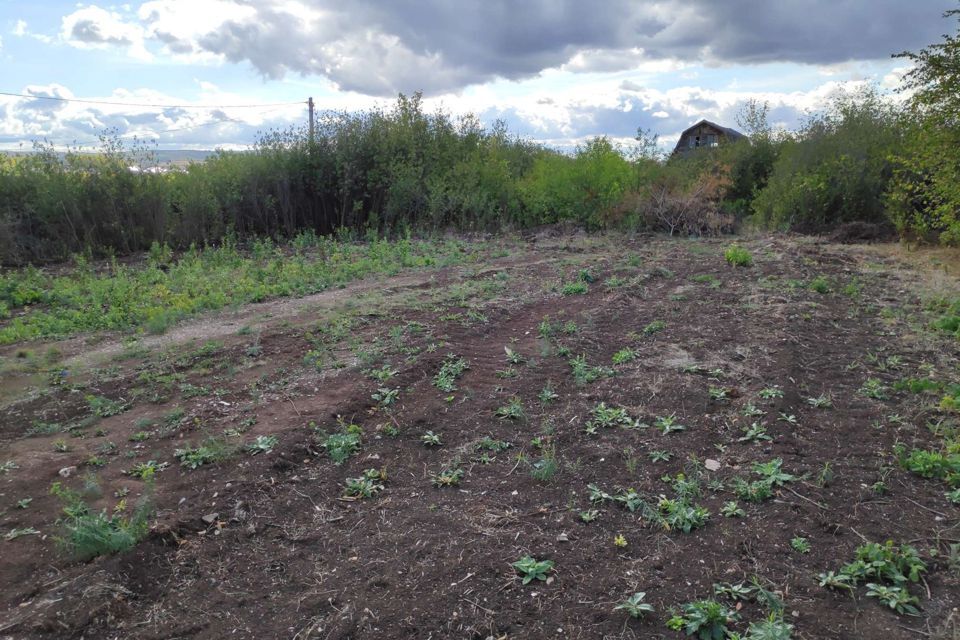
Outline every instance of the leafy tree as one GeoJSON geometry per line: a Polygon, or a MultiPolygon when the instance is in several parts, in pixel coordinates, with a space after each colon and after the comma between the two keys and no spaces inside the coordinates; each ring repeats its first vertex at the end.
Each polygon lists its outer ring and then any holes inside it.
{"type": "MultiPolygon", "coordinates": [[[[904,126],[908,129],[904,147],[897,153],[894,178],[887,200],[893,219],[901,233],[938,240],[945,244],[960,244],[960,155],[957,151],[960,140],[960,35],[944,35],[942,42],[931,45],[915,53],[903,52],[894,57],[908,59],[915,67],[904,76],[901,90],[910,93],[904,126]]],[[[960,9],[944,13],[947,18],[960,15],[960,9]]]]}

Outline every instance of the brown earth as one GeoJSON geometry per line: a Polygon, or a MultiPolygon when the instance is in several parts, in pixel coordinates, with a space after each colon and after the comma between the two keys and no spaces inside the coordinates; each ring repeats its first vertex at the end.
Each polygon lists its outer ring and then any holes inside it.
{"type": "MultiPolygon", "coordinates": [[[[64,385],[32,391],[0,408],[0,459],[19,466],[0,476],[0,533],[32,527],[41,533],[0,542],[0,638],[682,638],[664,626],[672,607],[713,596],[712,584],[758,580],[780,597],[798,638],[956,638],[960,579],[945,557],[950,543],[960,542],[960,508],[945,501],[943,484],[912,475],[895,464],[894,445],[936,447],[929,423],[952,419],[930,409],[937,399],[892,390],[897,379],[927,376],[956,383],[957,341],[929,330],[920,305],[926,276],[880,250],[779,237],[746,240],[756,265],[733,269],[722,258],[728,242],[582,236],[547,238],[484,266],[406,275],[300,301],[279,301],[184,325],[163,339],[118,351],[119,337],[87,350],[76,340],[64,385]],[[55,480],[80,490],[96,474],[95,508],[114,509],[125,486],[129,505],[148,492],[156,509],[149,536],[128,552],[75,563],[56,542],[61,503],[47,491],[55,480]],[[899,617],[859,590],[856,598],[818,586],[815,575],[849,563],[858,544],[889,539],[916,546],[930,567],[923,582],[910,588],[921,599],[922,617],[899,617]],[[701,479],[699,503],[711,512],[706,526],[686,534],[612,504],[590,506],[588,485],[634,488],[652,504],[673,491],[663,477],[683,473],[701,479]],[[733,477],[750,475],[751,464],[777,458],[797,477],[763,503],[740,502],[743,518],[721,517],[733,477]],[[272,434],[280,441],[271,453],[252,456],[244,451],[194,470],[179,465],[174,450],[213,436],[238,445],[272,434]],[[687,429],[665,435],[653,427],[583,430],[599,402],[623,408],[645,425],[672,414],[687,429]],[[362,450],[339,467],[326,455],[317,432],[335,432],[338,416],[363,428],[362,450]],[[384,490],[368,500],[344,499],[344,483],[371,468],[385,470],[384,490]],[[556,562],[549,581],[523,586],[511,564],[526,554],[556,562]],[[438,391],[432,380],[450,353],[470,363],[453,392],[438,391]],[[644,591],[657,612],[638,622],[612,608],[634,591],[644,591]],[[578,385],[567,362],[578,354],[613,373],[578,385]],[[124,472],[148,459],[167,463],[152,488],[124,472]],[[91,418],[89,395],[106,397],[126,407],[118,416],[91,418]],[[459,486],[436,488],[431,476],[458,462],[465,473],[459,486]],[[743,427],[764,421],[772,442],[739,442],[743,427]],[[583,296],[560,293],[585,268],[593,281],[583,296]],[[869,377],[883,381],[888,399],[869,399],[858,390],[869,377]],[[513,443],[510,449],[485,456],[475,446],[484,436],[513,443]],[[400,390],[395,404],[382,408],[370,396],[383,386],[400,390]],[[513,421],[495,413],[518,397],[525,415],[513,421]],[[824,275],[833,289],[822,295],[802,285],[824,275]],[[38,434],[37,423],[73,426],[71,433],[38,434]],[[382,384],[366,372],[386,365],[398,373],[382,384]],[[442,447],[426,447],[420,439],[427,430],[442,436],[442,447]],[[811,553],[799,554],[789,543],[797,535],[809,540],[811,553]],[[611,357],[628,346],[636,359],[613,366],[611,357]],[[814,408],[806,399],[825,394],[833,408],[814,408]],[[548,383],[558,397],[545,405],[537,397],[548,383]],[[558,329],[545,339],[538,328],[545,319],[558,329]],[[600,517],[586,524],[578,514],[593,507],[600,517]],[[762,417],[744,417],[747,403],[766,412],[762,417]],[[556,473],[533,476],[554,457],[556,473]],[[651,451],[668,451],[672,459],[653,463],[651,451]],[[784,395],[763,400],[759,391],[774,387],[784,395]],[[524,357],[511,366],[504,347],[524,357]],[[104,459],[101,468],[84,465],[93,455],[104,459]],[[884,495],[871,488],[882,479],[889,489],[884,495]],[[643,331],[655,321],[666,323],[661,331],[643,331]],[[76,465],[66,480],[57,471],[76,465]],[[832,481],[820,480],[828,462],[832,481]]],[[[738,631],[767,614],[759,602],[743,602],[738,631]]]]}

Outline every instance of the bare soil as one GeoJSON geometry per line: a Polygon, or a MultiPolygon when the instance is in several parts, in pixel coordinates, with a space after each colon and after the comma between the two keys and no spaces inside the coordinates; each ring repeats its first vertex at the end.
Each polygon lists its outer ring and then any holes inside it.
{"type": "MultiPolygon", "coordinates": [[[[712,584],[758,580],[782,599],[796,638],[957,638],[960,577],[945,557],[950,543],[960,542],[960,508],[944,500],[944,485],[898,468],[893,445],[937,447],[929,422],[953,419],[931,410],[934,398],[892,390],[897,379],[925,376],[956,383],[958,343],[931,330],[921,308],[925,275],[884,250],[776,236],[743,241],[756,260],[751,268],[732,268],[722,258],[729,241],[566,236],[539,240],[478,268],[461,267],[407,275],[294,301],[271,302],[175,328],[168,336],[125,347],[118,336],[70,343],[64,384],[27,390],[0,408],[0,460],[18,465],[0,477],[0,533],[32,527],[40,533],[0,542],[0,638],[682,638],[664,626],[672,607],[713,596],[712,584]],[[125,488],[129,506],[146,493],[156,508],[148,537],[128,552],[77,563],[56,542],[61,505],[48,491],[55,480],[79,489],[94,479],[93,507],[113,510],[125,488]],[[856,598],[818,586],[815,575],[849,563],[858,544],[889,539],[918,547],[930,569],[912,590],[921,600],[922,617],[899,617],[859,589],[856,598]],[[664,476],[702,474],[701,503],[711,514],[706,526],[687,533],[671,531],[615,504],[591,505],[587,486],[633,488],[653,502],[672,491],[664,476]],[[745,517],[722,517],[733,477],[749,477],[752,464],[778,458],[797,479],[760,504],[740,501],[745,517]],[[279,438],[273,452],[253,456],[241,450],[226,460],[191,470],[180,465],[173,451],[212,436],[239,446],[263,434],[279,438]],[[622,408],[645,425],[671,415],[687,429],[665,435],[652,427],[583,431],[599,402],[622,408]],[[362,450],[341,466],[333,464],[318,433],[338,431],[338,416],[363,428],[362,450]],[[344,483],[371,468],[385,470],[384,490],[368,500],[345,499],[344,483]],[[526,554],[556,563],[549,580],[523,585],[511,564],[526,554]],[[441,392],[432,380],[451,353],[470,363],[453,392],[441,392]],[[637,621],[612,608],[634,591],[644,591],[657,612],[637,621]],[[589,364],[613,369],[591,384],[574,381],[569,360],[582,353],[589,364]],[[135,462],[168,462],[151,487],[126,473],[135,462]],[[126,409],[114,417],[92,417],[88,395],[110,398],[126,409]],[[431,476],[458,463],[465,473],[459,486],[436,488],[431,476]],[[772,441],[740,442],[745,426],[764,421],[772,441]],[[586,268],[592,281],[583,295],[562,295],[562,284],[575,282],[586,268]],[[887,399],[868,398],[859,390],[869,377],[883,381],[887,399]],[[400,389],[396,401],[386,408],[370,397],[381,387],[400,389]],[[513,444],[486,456],[476,446],[485,436],[513,444]],[[518,398],[525,416],[505,420],[496,411],[518,398]],[[819,294],[803,285],[819,275],[828,278],[832,291],[819,294]],[[532,471],[553,453],[557,471],[538,478],[532,471]],[[74,426],[70,433],[38,434],[38,423],[74,426]],[[397,374],[383,383],[368,373],[387,365],[397,374]],[[629,346],[636,359],[614,366],[612,356],[629,346]],[[442,446],[426,447],[420,438],[428,431],[441,435],[442,446]],[[802,535],[812,551],[799,554],[789,542],[802,535]],[[823,394],[833,407],[816,409],[806,399],[823,394]],[[537,398],[548,383],[558,397],[547,404],[537,398]],[[580,511],[597,508],[598,519],[584,523],[580,511]],[[760,418],[743,415],[748,403],[765,412],[760,418]],[[550,339],[540,334],[545,319],[557,329],[550,339]],[[783,396],[763,399],[759,392],[775,386],[783,396]],[[668,451],[671,460],[653,462],[651,451],[668,451]],[[505,347],[522,356],[523,363],[508,363],[505,347]],[[99,468],[85,464],[94,455],[106,462],[99,468]]],[[[737,631],[767,616],[761,603],[745,602],[737,631]]]]}

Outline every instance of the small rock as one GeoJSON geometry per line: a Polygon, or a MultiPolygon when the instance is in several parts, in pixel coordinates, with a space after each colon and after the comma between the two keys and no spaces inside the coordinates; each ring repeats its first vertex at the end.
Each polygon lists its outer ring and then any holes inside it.
{"type": "Polygon", "coordinates": [[[62,468],[58,471],[58,475],[64,478],[67,478],[77,471],[77,466],[70,466],[62,468]]]}
{"type": "Polygon", "coordinates": [[[557,536],[556,540],[559,542],[567,542],[569,541],[568,537],[566,533],[561,533],[557,536]]]}
{"type": "Polygon", "coordinates": [[[216,522],[219,514],[215,512],[213,513],[207,514],[202,517],[202,521],[207,525],[211,525],[216,522]]]}
{"type": "Polygon", "coordinates": [[[707,470],[712,471],[718,471],[722,466],[720,462],[716,460],[712,459],[706,459],[704,465],[707,470]]]}

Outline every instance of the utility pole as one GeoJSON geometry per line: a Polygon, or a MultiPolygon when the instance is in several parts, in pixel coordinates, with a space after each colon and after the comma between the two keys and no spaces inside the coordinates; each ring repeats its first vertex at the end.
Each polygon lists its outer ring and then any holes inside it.
{"type": "Polygon", "coordinates": [[[314,143],[314,102],[312,97],[309,97],[308,100],[309,122],[309,141],[311,148],[314,143]]]}

